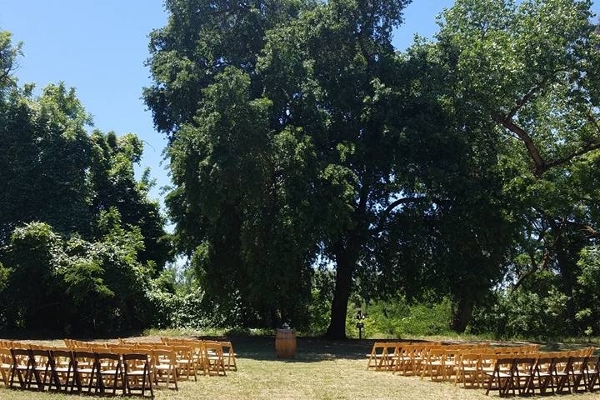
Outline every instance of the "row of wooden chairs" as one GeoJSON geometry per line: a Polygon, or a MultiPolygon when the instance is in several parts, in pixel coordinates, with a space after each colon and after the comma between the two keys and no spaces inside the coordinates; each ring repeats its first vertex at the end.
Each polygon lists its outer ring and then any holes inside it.
{"type": "Polygon", "coordinates": [[[466,388],[487,388],[488,392],[497,389],[501,395],[518,392],[522,394],[531,394],[537,390],[541,393],[561,393],[575,391],[594,391],[600,383],[598,379],[598,358],[593,357],[594,347],[571,351],[548,353],[539,352],[539,346],[533,345],[508,347],[504,346],[472,345],[444,345],[434,343],[375,342],[368,358],[367,369],[393,371],[405,375],[415,375],[441,381],[454,381],[454,385],[460,384],[466,388]],[[538,374],[536,379],[525,382],[524,375],[528,368],[532,370],[525,375],[531,377],[534,371],[538,374]]]}
{"type": "Polygon", "coordinates": [[[180,338],[161,337],[161,342],[167,345],[189,345],[198,348],[203,345],[205,349],[205,354],[208,364],[210,370],[210,365],[215,363],[220,364],[219,357],[222,356],[224,365],[226,370],[237,371],[236,355],[234,351],[232,341],[203,340],[180,338]]]}
{"type": "MultiPolygon", "coordinates": [[[[445,345],[440,342],[420,342],[416,343],[398,342],[374,342],[371,353],[367,355],[367,369],[382,370],[390,370],[405,375],[421,375],[431,369],[431,365],[427,365],[428,361],[439,359],[443,354],[445,359],[452,359],[455,355],[465,351],[486,351],[489,347],[489,343],[473,344],[457,344],[445,345]]],[[[503,351],[510,351],[507,348],[503,351]]]]}
{"type": "Polygon", "coordinates": [[[488,377],[486,395],[491,391],[497,391],[500,396],[512,395],[555,394],[586,392],[592,392],[600,388],[599,376],[600,372],[600,358],[596,356],[571,356],[565,355],[557,356],[551,353],[541,353],[535,356],[501,357],[496,360],[493,371],[485,373],[488,377]]]}
{"type": "MultiPolygon", "coordinates": [[[[60,351],[73,355],[78,354],[112,354],[114,359],[121,358],[121,364],[120,371],[124,371],[123,356],[127,354],[145,354],[149,360],[148,365],[152,382],[157,386],[164,383],[167,388],[178,389],[177,381],[181,379],[197,379],[197,373],[203,373],[207,375],[226,375],[226,371],[237,370],[236,358],[231,342],[219,341],[163,338],[160,342],[132,342],[120,339],[118,343],[113,342],[83,341],[68,339],[63,339],[66,347],[62,348],[23,342],[0,340],[0,355],[2,380],[6,386],[15,386],[15,381],[19,382],[20,387],[31,388],[37,388],[48,387],[51,377],[53,381],[49,387],[56,389],[56,374],[45,372],[36,380],[37,374],[28,373],[20,374],[13,373],[13,358],[9,348],[44,352],[50,351],[53,355],[60,351]],[[22,376],[23,384],[20,384],[19,377],[22,376]],[[40,382],[39,387],[35,382],[40,382]]],[[[104,359],[100,362],[101,371],[108,370],[115,371],[114,364],[104,359]]],[[[49,360],[38,360],[35,365],[45,365],[44,371],[52,371],[52,366],[49,360]]],[[[29,361],[25,353],[18,356],[20,365],[26,365],[29,361]]],[[[97,391],[100,386],[104,389],[106,385],[99,386],[97,377],[91,387],[91,391],[97,391]]],[[[73,381],[75,389],[79,391],[86,389],[87,385],[76,385],[77,381],[73,381]]],[[[87,368],[88,372],[86,376],[91,377],[91,368],[87,368]]],[[[79,370],[85,365],[79,362],[79,370]]]]}
{"type": "Polygon", "coordinates": [[[508,346],[491,346],[487,343],[467,344],[443,344],[439,342],[420,342],[416,343],[398,342],[374,342],[371,353],[367,355],[367,369],[391,371],[404,375],[433,375],[429,372],[443,359],[446,364],[458,363],[460,355],[466,352],[473,352],[477,353],[488,352],[494,354],[509,354],[517,355],[534,353],[539,351],[539,345],[508,346]]]}
{"type": "Polygon", "coordinates": [[[125,395],[131,395],[137,392],[143,396],[149,391],[150,397],[154,397],[152,385],[152,363],[148,354],[138,353],[127,353],[74,351],[64,348],[50,348],[44,349],[34,348],[8,348],[2,347],[0,351],[4,383],[11,388],[33,389],[38,391],[51,390],[65,392],[90,393],[97,394],[116,394],[118,389],[125,395]]]}
{"type": "Polygon", "coordinates": [[[163,338],[160,343],[134,342],[121,341],[121,345],[128,345],[149,350],[160,348],[168,348],[175,349],[177,353],[177,360],[181,364],[182,368],[187,375],[199,373],[212,376],[225,376],[228,371],[237,371],[237,364],[233,346],[230,341],[223,341],[163,338]]]}
{"type": "Polygon", "coordinates": [[[86,342],[69,339],[65,339],[65,344],[71,348],[79,348],[96,349],[100,346],[109,349],[128,348],[135,351],[148,352],[159,350],[174,350],[180,377],[189,379],[193,377],[197,381],[197,374],[225,376],[227,371],[237,371],[236,355],[233,350],[233,344],[229,341],[220,341],[185,339],[162,338],[161,342],[149,342],[131,341],[120,339],[118,343],[108,342],[86,342]]]}
{"type": "Polygon", "coordinates": [[[152,358],[153,376],[156,385],[163,382],[168,389],[172,384],[177,391],[177,381],[184,379],[188,380],[192,378],[197,381],[197,363],[194,357],[192,349],[188,346],[149,345],[145,346],[128,343],[96,342],[73,341],[72,339],[65,339],[65,345],[74,351],[105,352],[121,354],[126,353],[140,353],[147,354],[152,358]]]}

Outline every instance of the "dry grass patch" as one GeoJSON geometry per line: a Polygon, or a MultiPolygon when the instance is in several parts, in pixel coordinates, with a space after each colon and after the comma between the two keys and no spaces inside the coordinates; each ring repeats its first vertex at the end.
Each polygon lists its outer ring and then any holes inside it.
{"type": "MultiPolygon", "coordinates": [[[[366,371],[366,355],[371,349],[372,341],[327,342],[311,339],[299,339],[297,357],[292,360],[278,360],[275,355],[273,338],[257,337],[230,338],[238,355],[238,372],[229,372],[226,377],[199,376],[197,382],[191,381],[181,382],[179,391],[161,389],[155,391],[155,398],[176,400],[220,398],[224,399],[291,400],[319,399],[324,400],[360,399],[371,400],[377,399],[434,400],[444,399],[457,400],[470,400],[498,398],[497,393],[486,397],[484,389],[464,389],[448,383],[431,382],[427,379],[394,375],[389,372],[366,371]]],[[[0,400],[56,400],[85,398],[89,400],[91,396],[63,395],[12,390],[0,387],[0,400]]],[[[598,399],[600,394],[557,395],[561,400],[585,400],[598,399]]]]}

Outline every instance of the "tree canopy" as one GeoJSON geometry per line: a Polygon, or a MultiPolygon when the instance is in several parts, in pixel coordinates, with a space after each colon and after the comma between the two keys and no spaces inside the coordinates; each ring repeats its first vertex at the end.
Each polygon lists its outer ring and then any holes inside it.
{"type": "Polygon", "coordinates": [[[21,45],[12,46],[9,33],[0,31],[0,166],[0,179],[3,189],[0,198],[0,329],[26,329],[83,334],[88,332],[105,333],[126,329],[142,328],[153,321],[149,292],[153,291],[152,280],[158,277],[171,257],[169,239],[164,229],[165,219],[160,213],[158,202],[150,199],[148,193],[151,184],[146,173],[140,181],[136,179],[133,167],[141,159],[142,143],[134,134],[128,134],[118,137],[115,133],[87,132],[93,123],[73,89],[67,89],[63,83],[49,85],[36,97],[34,85],[20,85],[12,74],[21,45]]]}
{"type": "MultiPolygon", "coordinates": [[[[328,337],[344,338],[347,307],[352,291],[359,291],[366,298],[406,295],[417,298],[433,288],[439,297],[450,296],[454,305],[454,329],[464,330],[478,301],[508,276],[523,277],[522,256],[529,251],[532,261],[549,254],[551,242],[563,282],[574,281],[578,250],[586,245],[566,228],[584,227],[594,233],[594,221],[573,215],[590,216],[596,207],[584,198],[573,201],[583,182],[576,171],[588,171],[598,149],[598,46],[589,1],[555,0],[514,2],[501,0],[460,0],[442,14],[435,42],[419,40],[405,53],[396,52],[391,43],[393,29],[401,23],[407,1],[361,2],[338,0],[325,3],[279,2],[230,3],[167,1],[168,25],[152,33],[149,65],[156,83],[145,91],[146,102],[153,112],[156,126],[171,138],[168,154],[176,187],[167,199],[181,250],[187,252],[210,297],[219,304],[239,305],[243,321],[271,325],[290,317],[299,323],[308,287],[304,285],[321,264],[336,271],[328,337]],[[560,237],[562,253],[556,246],[560,237]]],[[[563,287],[572,300],[573,288],[563,287]]]]}

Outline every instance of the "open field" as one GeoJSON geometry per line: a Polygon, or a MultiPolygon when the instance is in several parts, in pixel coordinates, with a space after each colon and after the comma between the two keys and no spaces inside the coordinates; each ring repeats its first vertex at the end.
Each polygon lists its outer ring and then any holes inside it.
{"type": "MultiPolygon", "coordinates": [[[[181,382],[179,391],[160,389],[155,391],[155,399],[266,399],[400,399],[437,400],[441,399],[470,400],[498,398],[497,393],[486,397],[484,389],[464,389],[449,383],[432,382],[425,378],[397,376],[389,372],[366,371],[366,354],[371,351],[372,340],[350,340],[346,342],[328,342],[315,339],[299,338],[297,357],[291,360],[277,360],[274,349],[274,338],[264,337],[231,337],[238,357],[238,371],[229,372],[226,377],[199,376],[197,382],[191,381],[181,382]]],[[[56,400],[85,398],[90,399],[90,395],[84,396],[44,393],[30,391],[10,390],[0,386],[0,400],[56,400]]],[[[600,399],[600,392],[591,394],[562,395],[554,397],[567,400],[577,399],[584,400],[600,399]]]]}

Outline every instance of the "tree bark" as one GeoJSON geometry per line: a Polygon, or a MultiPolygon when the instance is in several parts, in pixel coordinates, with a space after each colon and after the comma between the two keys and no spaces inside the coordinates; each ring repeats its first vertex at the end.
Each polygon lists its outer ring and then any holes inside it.
{"type": "Polygon", "coordinates": [[[471,296],[467,296],[463,295],[458,302],[454,311],[453,319],[451,329],[458,333],[463,333],[471,319],[474,305],[475,301],[471,296]]]}
{"type": "Polygon", "coordinates": [[[358,256],[356,239],[345,245],[339,241],[335,246],[336,272],[336,277],[334,293],[331,309],[331,315],[330,324],[324,338],[331,340],[343,340],[347,339],[345,327],[346,328],[347,308],[352,289],[352,280],[354,271],[358,256]]]}
{"type": "MultiPolygon", "coordinates": [[[[571,326],[574,326],[576,310],[575,310],[573,284],[574,278],[568,255],[566,253],[564,241],[562,237],[562,232],[559,232],[556,241],[556,251],[557,261],[561,277],[562,289],[567,298],[565,305],[566,309],[567,317],[571,326]]],[[[575,332],[569,332],[574,334],[575,332]]]]}

